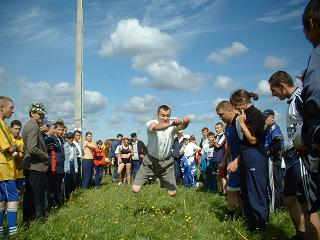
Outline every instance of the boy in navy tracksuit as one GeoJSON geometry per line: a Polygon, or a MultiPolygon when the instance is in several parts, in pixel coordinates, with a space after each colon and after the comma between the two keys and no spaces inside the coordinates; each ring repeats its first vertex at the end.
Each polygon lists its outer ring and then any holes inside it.
{"type": "Polygon", "coordinates": [[[230,219],[234,217],[236,209],[241,206],[240,191],[240,174],[239,167],[240,147],[241,141],[239,135],[243,136],[243,135],[237,123],[237,119],[238,115],[234,108],[229,101],[222,101],[216,106],[216,111],[220,118],[227,124],[225,132],[226,132],[227,146],[225,150],[225,154],[220,167],[221,169],[225,169],[227,165],[228,174],[227,193],[227,214],[230,219]]]}
{"type": "Polygon", "coordinates": [[[219,194],[224,195],[225,195],[226,191],[226,176],[222,169],[219,169],[225,152],[225,148],[226,138],[224,132],[224,127],[223,123],[220,122],[216,123],[215,128],[217,134],[213,143],[208,146],[213,147],[214,147],[213,168],[213,174],[216,174],[217,184],[219,194]]]}
{"type": "Polygon", "coordinates": [[[63,141],[62,136],[64,133],[64,124],[60,122],[57,122],[53,125],[55,125],[55,136],[51,136],[54,142],[54,146],[55,146],[51,153],[49,157],[49,170],[48,174],[49,174],[50,197],[50,202],[51,206],[59,205],[60,206],[61,205],[63,201],[62,197],[61,188],[63,182],[64,170],[64,166],[65,156],[64,149],[63,144],[64,146],[64,139],[63,141]]]}

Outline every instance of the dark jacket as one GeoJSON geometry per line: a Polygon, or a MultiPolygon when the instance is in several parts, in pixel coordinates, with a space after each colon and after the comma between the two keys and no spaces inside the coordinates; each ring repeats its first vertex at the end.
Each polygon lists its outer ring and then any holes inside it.
{"type": "Polygon", "coordinates": [[[55,136],[53,136],[51,137],[54,142],[54,146],[49,156],[49,168],[51,172],[56,173],[64,173],[65,151],[64,153],[64,140],[55,136]]]}
{"type": "Polygon", "coordinates": [[[22,161],[21,167],[26,170],[31,170],[41,172],[47,172],[48,168],[48,156],[46,148],[43,137],[37,122],[31,118],[24,126],[22,130],[22,136],[24,143],[25,156],[22,161]]]}
{"type": "Polygon", "coordinates": [[[179,144],[179,141],[178,137],[177,136],[174,140],[172,148],[172,154],[171,154],[174,159],[179,159],[179,160],[181,159],[183,155],[180,155],[180,151],[181,149],[183,144],[183,140],[182,139],[179,144]]]}
{"type": "Polygon", "coordinates": [[[113,141],[110,149],[109,156],[111,158],[116,158],[116,154],[115,153],[116,149],[121,143],[121,141],[117,139],[113,141]]]}
{"type": "MultiPolygon", "coordinates": [[[[137,146],[139,158],[141,154],[144,155],[148,154],[148,150],[146,146],[141,140],[137,140],[137,146]]],[[[136,160],[138,159],[133,159],[136,160]]],[[[140,158],[139,160],[141,160],[140,158]]]]}

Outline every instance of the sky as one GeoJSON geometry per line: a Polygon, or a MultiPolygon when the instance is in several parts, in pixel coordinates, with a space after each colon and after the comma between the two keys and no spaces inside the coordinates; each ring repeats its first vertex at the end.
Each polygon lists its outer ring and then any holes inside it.
{"type": "MultiPolygon", "coordinates": [[[[256,1],[236,0],[84,0],[84,69],[84,117],[83,132],[91,131],[95,140],[113,138],[119,133],[129,137],[130,133],[137,132],[142,140],[146,140],[146,121],[156,118],[157,107],[165,103],[171,107],[173,117],[182,118],[189,115],[192,120],[185,133],[195,135],[199,140],[203,126],[213,130],[215,124],[221,120],[216,116],[215,108],[218,102],[229,98],[234,90],[242,88],[259,94],[259,101],[252,102],[262,111],[271,107],[276,113],[277,120],[284,133],[285,127],[286,103],[272,97],[267,82],[272,73],[279,70],[285,70],[295,78],[306,66],[312,47],[304,36],[301,20],[302,14],[307,1],[299,0],[262,0],[256,1]]],[[[61,118],[65,120],[69,130],[74,130],[74,90],[75,72],[76,0],[24,0],[1,0],[0,5],[0,95],[12,96],[15,106],[15,112],[11,119],[28,120],[28,106],[33,102],[44,102],[50,120],[61,118]]]]}

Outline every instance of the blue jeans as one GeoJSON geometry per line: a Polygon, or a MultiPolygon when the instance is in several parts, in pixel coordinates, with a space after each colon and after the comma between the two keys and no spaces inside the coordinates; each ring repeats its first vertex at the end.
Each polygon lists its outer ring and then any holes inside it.
{"type": "Polygon", "coordinates": [[[118,172],[118,161],[116,160],[114,160],[114,164],[113,167],[114,171],[112,176],[112,180],[114,180],[118,178],[119,177],[118,172]]]}
{"type": "Polygon", "coordinates": [[[101,183],[102,179],[102,173],[103,167],[94,166],[95,172],[95,187],[99,187],[101,183]]]}
{"type": "Polygon", "coordinates": [[[93,160],[91,159],[83,159],[82,164],[82,188],[88,189],[89,188],[91,184],[91,180],[93,176],[93,160]]]}
{"type": "Polygon", "coordinates": [[[140,160],[133,160],[132,163],[132,175],[134,179],[136,175],[141,165],[141,164],[140,160]]]}
{"type": "Polygon", "coordinates": [[[196,186],[196,182],[193,175],[192,175],[191,171],[191,167],[189,166],[185,168],[184,173],[184,186],[185,188],[194,187],[196,186]]]}

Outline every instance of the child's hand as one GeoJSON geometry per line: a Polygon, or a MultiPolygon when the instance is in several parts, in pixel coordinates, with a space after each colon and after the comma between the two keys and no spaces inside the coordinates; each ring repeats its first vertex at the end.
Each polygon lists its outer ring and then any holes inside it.
{"type": "Polygon", "coordinates": [[[241,114],[237,117],[239,118],[239,122],[240,124],[244,124],[246,119],[246,116],[243,109],[241,109],[241,114]]]}
{"type": "Polygon", "coordinates": [[[239,161],[235,160],[231,162],[230,162],[227,167],[227,171],[231,173],[236,171],[238,167],[238,162],[239,161]]]}

